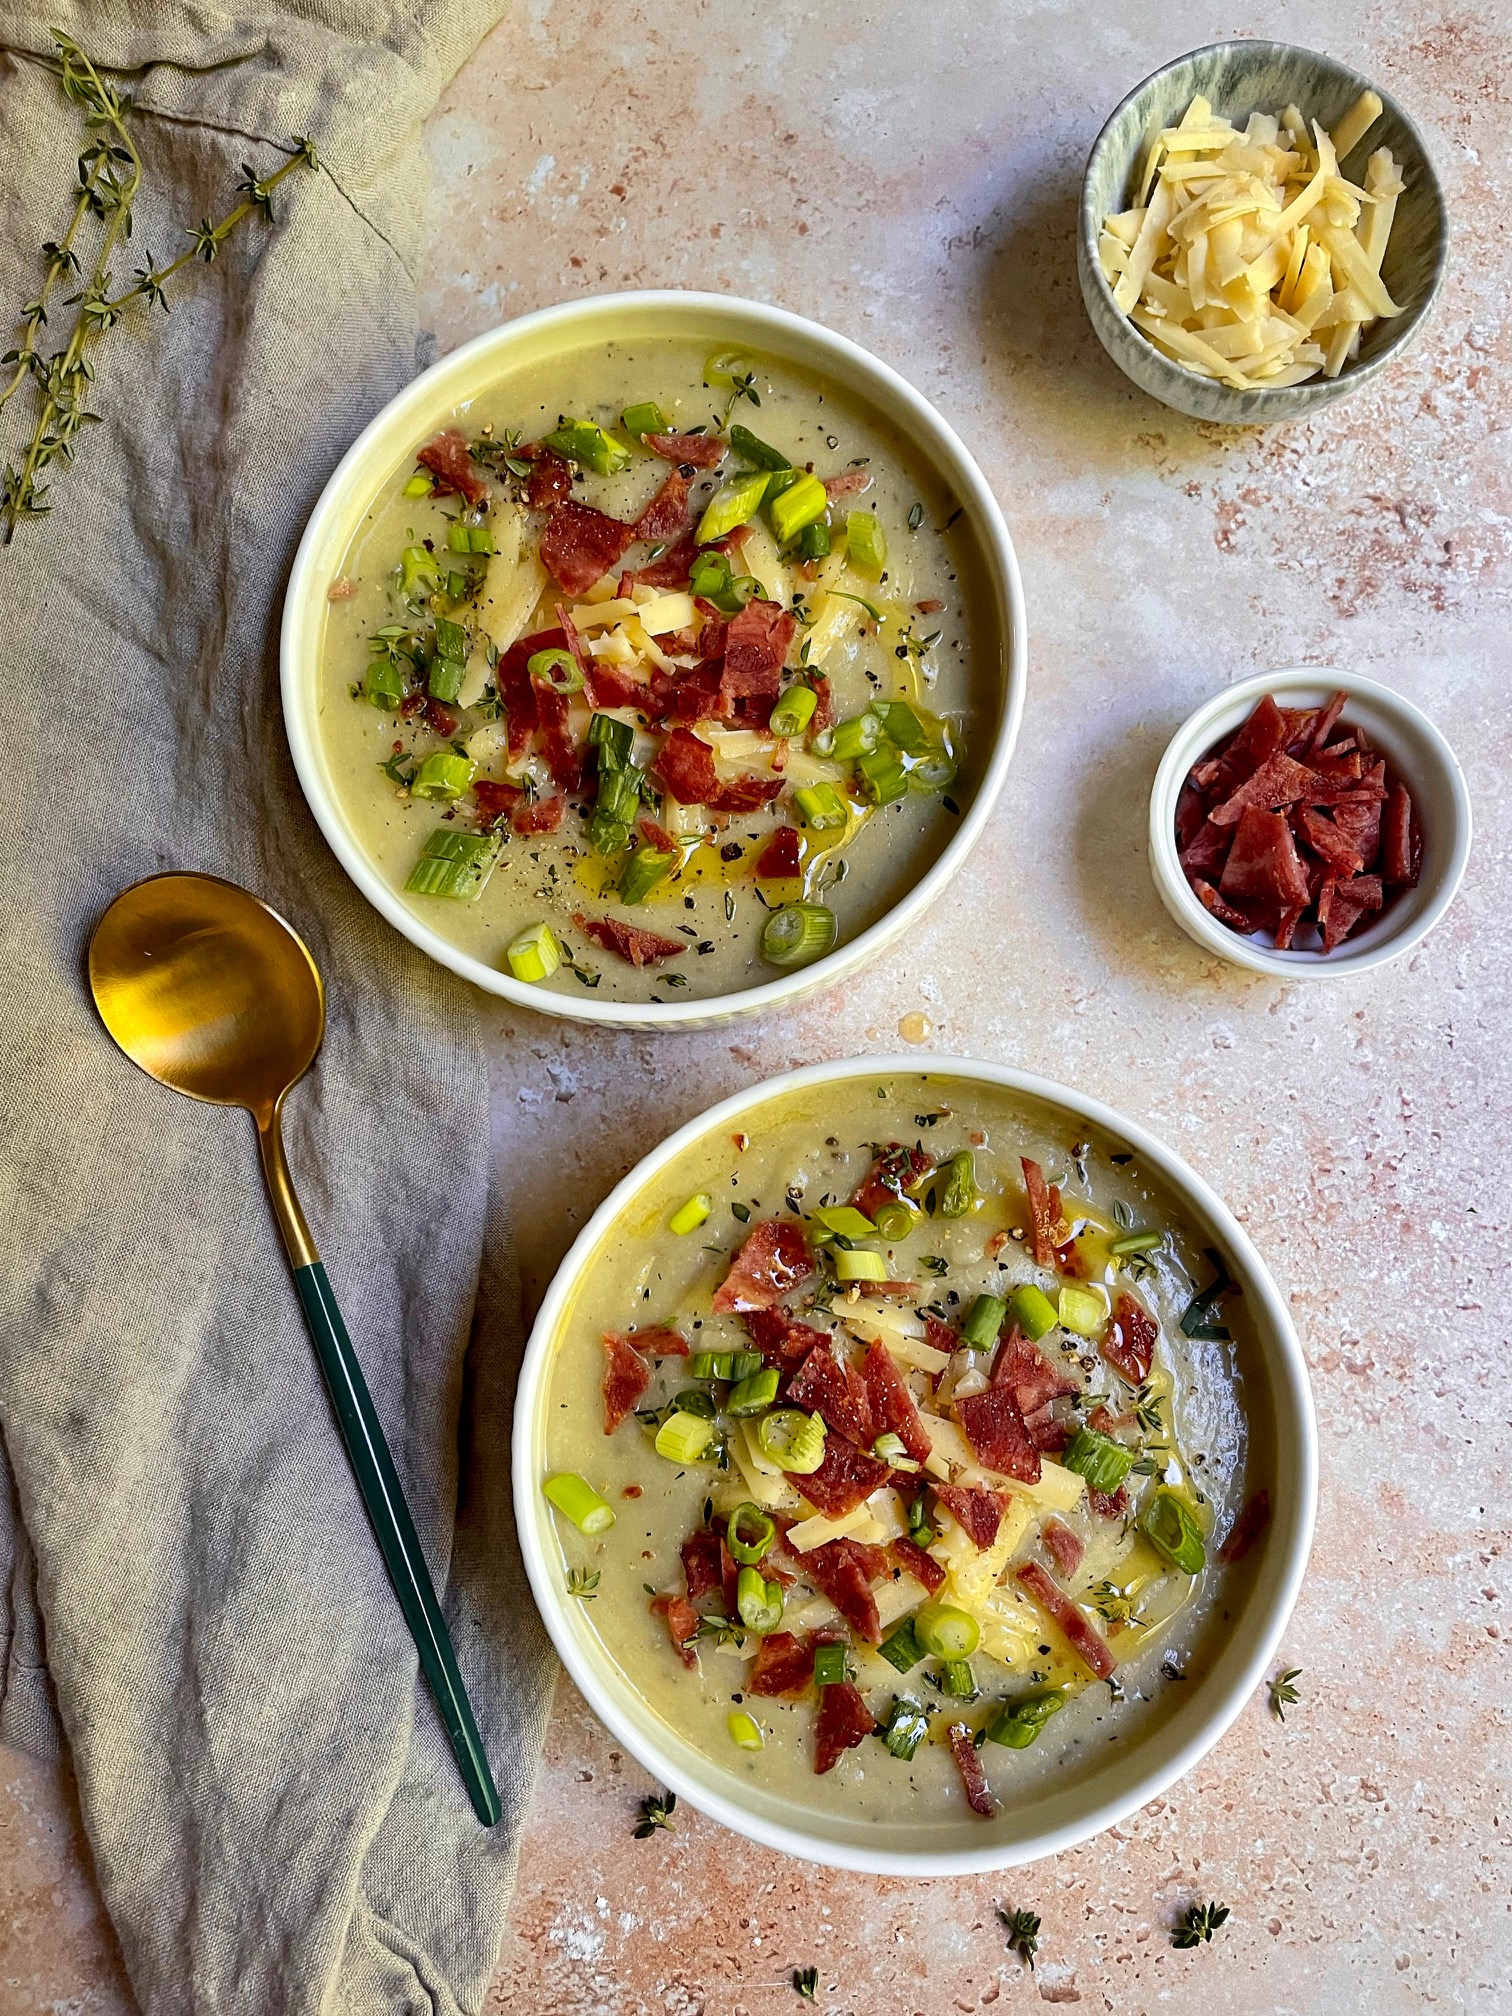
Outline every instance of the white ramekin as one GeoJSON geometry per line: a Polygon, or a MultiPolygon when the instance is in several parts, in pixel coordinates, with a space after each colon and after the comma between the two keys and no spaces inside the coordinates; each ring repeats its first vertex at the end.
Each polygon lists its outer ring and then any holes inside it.
{"type": "Polygon", "coordinates": [[[695,1029],[784,1006],[843,977],[895,940],[932,905],[983,830],[1001,790],[1019,727],[1026,681],[1025,611],[1017,561],[1001,511],[981,472],[953,430],[902,376],[855,343],[801,316],[735,297],[687,291],[645,291],[584,298],[523,316],[475,339],[432,366],[392,400],[359,436],[330,479],[304,532],[289,580],[281,638],[281,685],[286,728],[297,774],[314,816],[343,867],[376,910],[427,954],[481,988],[546,1015],[622,1027],[695,1029]],[[978,787],[947,846],[903,899],[872,926],[811,965],[726,995],[657,1004],[562,993],[530,985],[458,949],[427,925],[374,868],[344,815],[318,731],[319,667],[330,585],[337,577],[355,531],[380,489],[462,402],[475,398],[512,370],[600,340],[634,341],[660,336],[705,339],[710,350],[733,343],[819,373],[872,403],[928,460],[958,501],[985,566],[995,635],[980,643],[975,673],[988,699],[985,762],[978,787]]]}
{"type": "Polygon", "coordinates": [[[1277,1650],[1305,1571],[1314,1525],[1317,1482],[1316,1429],[1305,1363],[1282,1296],[1244,1230],[1204,1180],[1142,1128],[1098,1102],[1047,1080],[990,1063],[917,1054],[826,1063],[783,1074],[725,1100],[678,1130],[643,1159],[612,1191],[582,1231],[552,1280],[526,1349],[513,1417],[513,1488],[517,1530],[535,1598],[560,1657],[576,1686],[611,1732],[663,1785],[730,1829],[775,1849],[832,1866],[915,1878],[949,1876],[1014,1866],[1066,1849],[1121,1821],[1192,1768],[1223,1735],[1262,1679],[1277,1650]],[[740,1129],[757,1133],[762,1109],[797,1092],[819,1092],[857,1078],[916,1078],[922,1073],[947,1085],[1006,1088],[1059,1109],[1075,1128],[1086,1122],[1110,1135],[1166,1181],[1191,1224],[1223,1252],[1247,1299],[1260,1361],[1247,1367],[1253,1442],[1274,1452],[1271,1522],[1254,1545],[1254,1575],[1237,1589],[1230,1637],[1209,1668],[1183,1688],[1173,1710],[1127,1743],[1110,1743],[1095,1772],[1064,1788],[1046,1787],[988,1823],[966,1814],[936,1845],[896,1839],[886,1824],[826,1814],[821,1779],[810,1811],[795,1819],[755,1807],[740,1780],[696,1748],[621,1679],[580,1605],[568,1597],[551,1511],[542,1494],[551,1367],[586,1271],[610,1234],[667,1167],[699,1143],[740,1129]],[[1268,1420],[1254,1411],[1268,1400],[1268,1420]]]}
{"type": "Polygon", "coordinates": [[[1193,713],[1171,739],[1157,771],[1150,798],[1149,859],[1155,885],[1170,915],[1200,946],[1255,972],[1286,979],[1330,979],[1367,972],[1412,949],[1437,922],[1454,898],[1468,861],[1472,826],[1468,789],[1456,758],[1438,728],[1412,703],[1379,682],[1335,673],[1329,667],[1306,666],[1259,674],[1225,689],[1193,713]],[[1205,909],[1190,887],[1178,859],[1174,818],[1182,785],[1191,767],[1246,718],[1267,692],[1285,707],[1317,707],[1340,689],[1350,696],[1342,718],[1361,725],[1410,791],[1423,831],[1422,871],[1418,887],[1395,897],[1373,923],[1361,926],[1332,953],[1302,949],[1283,951],[1224,926],[1205,909]]]}

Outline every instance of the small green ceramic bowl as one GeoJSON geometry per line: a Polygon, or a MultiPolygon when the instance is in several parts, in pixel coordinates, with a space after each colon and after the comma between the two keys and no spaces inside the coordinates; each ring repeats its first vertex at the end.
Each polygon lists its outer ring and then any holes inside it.
{"type": "Polygon", "coordinates": [[[1411,343],[1425,322],[1443,281],[1449,235],[1443,193],[1419,129],[1399,104],[1377,83],[1329,56],[1285,43],[1234,39],[1204,47],[1163,66],[1134,89],[1110,116],[1090,154],[1083,184],[1077,255],[1082,294],[1095,332],[1124,375],[1157,400],[1196,418],[1227,424],[1253,424],[1296,419],[1333,401],[1373,378],[1411,343]],[[1152,128],[1175,124],[1199,92],[1223,116],[1242,127],[1252,111],[1276,113],[1290,103],[1331,131],[1367,87],[1375,90],[1383,105],[1381,116],[1340,165],[1347,177],[1359,180],[1370,152],[1385,144],[1401,167],[1404,184],[1382,270],[1387,289],[1404,310],[1396,319],[1378,321],[1363,339],[1359,355],[1335,379],[1317,378],[1289,387],[1242,391],[1202,377],[1163,356],[1117,307],[1096,252],[1103,218],[1129,206],[1146,135],[1152,128]]]}

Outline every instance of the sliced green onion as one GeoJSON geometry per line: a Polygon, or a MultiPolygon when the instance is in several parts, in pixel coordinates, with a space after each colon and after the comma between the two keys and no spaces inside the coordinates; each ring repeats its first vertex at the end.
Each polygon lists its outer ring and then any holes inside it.
{"type": "Polygon", "coordinates": [[[913,1621],[916,1638],[927,1654],[946,1660],[966,1659],[979,1648],[980,1626],[972,1614],[952,1605],[930,1601],[915,1614],[913,1621]]]}
{"type": "Polygon", "coordinates": [[[908,794],[908,776],[901,762],[892,751],[879,748],[860,757],[856,766],[866,797],[880,806],[893,803],[908,794]]]}
{"type": "Polygon", "coordinates": [[[600,772],[622,769],[629,764],[634,742],[634,730],[631,724],[606,713],[594,713],[590,719],[587,738],[590,745],[597,749],[600,772]]]}
{"type": "Polygon", "coordinates": [[[364,695],[372,705],[391,711],[397,708],[404,696],[405,684],[401,668],[395,660],[386,656],[374,660],[368,665],[364,679],[364,695]]]}
{"type": "Polygon", "coordinates": [[[735,1508],[728,1521],[726,1538],[731,1554],[740,1565],[754,1565],[759,1563],[774,1542],[776,1535],[775,1522],[754,1503],[747,1501],[735,1508]]]}
{"type": "Polygon", "coordinates": [[[1008,1308],[1015,1323],[1028,1339],[1037,1342],[1056,1326],[1059,1320],[1055,1306],[1039,1287],[1030,1282],[1016,1287],[1009,1299],[1008,1308]]]}
{"type": "Polygon", "coordinates": [[[931,747],[931,737],[913,707],[904,701],[879,701],[872,702],[872,709],[878,715],[889,738],[897,748],[911,754],[918,754],[931,747]]]}
{"type": "Polygon", "coordinates": [[[439,618],[435,626],[435,649],[438,654],[448,658],[465,661],[471,649],[471,642],[466,627],[449,618],[439,618]]]}
{"type": "Polygon", "coordinates": [[[430,833],[404,887],[409,892],[456,899],[477,899],[489,879],[498,858],[502,843],[498,836],[476,834],[445,825],[430,833]]]}
{"type": "Polygon", "coordinates": [[[829,525],[822,519],[804,527],[799,537],[799,552],[804,559],[820,559],[828,556],[832,546],[832,538],[829,525]]]}
{"type": "Polygon", "coordinates": [[[892,1432],[887,1432],[877,1437],[873,1442],[872,1453],[880,1461],[892,1464],[908,1457],[907,1447],[900,1436],[892,1432]]]}
{"type": "Polygon", "coordinates": [[[814,1221],[826,1232],[850,1239],[862,1239],[874,1236],[877,1229],[872,1220],[853,1205],[817,1207],[813,1214],[814,1221]]]}
{"type": "MultiPolygon", "coordinates": [[[[734,1710],[727,1715],[727,1728],[733,1742],[744,1751],[760,1751],[764,1746],[764,1736],[760,1726],[750,1714],[743,1710],[734,1710]]],[[[649,429],[646,431],[661,431],[658,429],[649,429]]]]}
{"type": "Polygon", "coordinates": [[[838,1249],[833,1256],[837,1281],[844,1283],[885,1281],[889,1278],[883,1256],[868,1248],[838,1249]]]}
{"type": "Polygon", "coordinates": [[[458,603],[465,599],[468,592],[468,576],[463,572],[453,570],[446,574],[446,593],[453,603],[458,603]]]}
{"type": "Polygon", "coordinates": [[[411,795],[418,799],[445,802],[454,801],[466,791],[471,783],[476,767],[472,760],[448,750],[434,752],[424,758],[409,786],[411,795]]]}
{"type": "Polygon", "coordinates": [[[550,1503],[587,1535],[595,1535],[605,1531],[615,1523],[615,1512],[588,1481],[576,1473],[559,1473],[544,1480],[543,1492],[550,1503]]]}
{"type": "Polygon", "coordinates": [[[559,693],[572,693],[582,690],[584,685],[583,674],[574,657],[567,651],[557,647],[532,654],[527,661],[527,673],[531,679],[551,687],[559,693]]]}
{"type": "Polygon", "coordinates": [[[877,1648],[880,1654],[901,1673],[906,1673],[921,1661],[925,1654],[916,1634],[912,1618],[905,1618],[877,1648]]]}
{"type": "Polygon", "coordinates": [[[848,823],[849,812],[845,802],[830,783],[821,783],[813,786],[801,787],[795,792],[795,801],[806,824],[815,831],[827,831],[843,827],[848,823]]]}
{"type": "Polygon", "coordinates": [[[846,523],[848,559],[862,572],[880,576],[887,563],[887,544],[884,529],[873,512],[858,510],[847,513],[846,523]]]}
{"type": "Polygon", "coordinates": [[[705,552],[697,554],[690,571],[689,588],[693,594],[718,603],[720,597],[726,594],[732,584],[733,572],[727,555],[716,552],[705,552]]]}
{"type": "Polygon", "coordinates": [[[678,1207],[669,1220],[669,1228],[675,1235],[684,1236],[695,1230],[707,1220],[714,1208],[711,1193],[693,1193],[678,1207]]]}
{"type": "Polygon", "coordinates": [[[760,1414],[770,1407],[777,1395],[779,1375],[775,1368],[766,1368],[736,1382],[727,1399],[726,1408],[730,1416],[738,1418],[760,1414]]]}
{"type": "Polygon", "coordinates": [[[433,698],[451,704],[457,700],[465,674],[466,668],[463,661],[437,654],[430,662],[427,677],[427,690],[433,698]]]}
{"type": "Polygon", "coordinates": [[[963,1217],[970,1212],[977,1196],[973,1155],[968,1151],[960,1151],[948,1160],[945,1186],[941,1193],[939,1209],[942,1216],[948,1218],[963,1217]]]}
{"type": "Polygon", "coordinates": [[[1171,1565],[1189,1576],[1195,1576],[1205,1567],[1206,1553],[1201,1531],[1184,1501],[1172,1491],[1162,1488],[1155,1491],[1140,1518],[1140,1529],[1155,1548],[1171,1565]]]}
{"type": "Polygon", "coordinates": [[[641,843],[635,850],[623,870],[617,891],[620,900],[627,905],[639,904],[668,875],[680,857],[676,850],[661,850],[648,843],[641,843]]]}
{"type": "Polygon", "coordinates": [[[695,534],[696,545],[703,546],[723,538],[751,519],[759,508],[765,494],[768,478],[764,472],[730,477],[723,482],[705,510],[695,534]]]}
{"type": "Polygon", "coordinates": [[[765,1580],[756,1566],[741,1566],[737,1581],[737,1607],[741,1621],[755,1634],[763,1637],[777,1630],[782,1622],[784,1606],[783,1585],[775,1579],[765,1580]]]}
{"type": "Polygon", "coordinates": [[[826,1428],[822,1418],[794,1408],[778,1408],[762,1416],[757,1427],[757,1442],[762,1454],[784,1472],[795,1475],[808,1475],[818,1470],[824,1459],[826,1428]]]}
{"type": "Polygon", "coordinates": [[[740,349],[726,349],[711,353],[704,363],[703,381],[706,386],[729,390],[734,389],[738,379],[743,380],[755,372],[755,359],[740,349]]]}
{"type": "Polygon", "coordinates": [[[451,523],[447,533],[447,544],[450,551],[464,554],[471,551],[469,526],[459,520],[451,523]]]}
{"type": "Polygon", "coordinates": [[[911,1761],[928,1731],[928,1721],[918,1704],[908,1697],[896,1697],[888,1722],[879,1731],[884,1745],[891,1755],[903,1761],[911,1761]]]}
{"type": "Polygon", "coordinates": [[[672,423],[656,402],[641,402],[627,407],[622,413],[621,421],[626,433],[638,441],[643,441],[647,434],[669,435],[673,430],[672,423]]]}
{"type": "Polygon", "coordinates": [[[441,586],[441,570],[432,555],[423,546],[415,545],[403,550],[400,565],[400,588],[402,596],[410,601],[436,593],[441,586]]]}
{"type": "Polygon", "coordinates": [[[1115,1440],[1082,1424],[1077,1429],[1059,1459],[1063,1467],[1085,1477],[1090,1488],[1110,1496],[1117,1492],[1133,1466],[1134,1452],[1115,1440]]]}
{"type": "Polygon", "coordinates": [[[824,906],[810,903],[790,903],[772,913],[763,929],[761,944],[763,957],[771,964],[785,968],[802,966],[828,953],[836,941],[838,924],[834,913],[824,906]]]}
{"type": "Polygon", "coordinates": [[[1060,1692],[1048,1691],[1025,1696],[1014,1702],[1006,1702],[987,1727],[987,1739],[1004,1746],[1019,1749],[1027,1748],[1036,1740],[1046,1721],[1065,1706],[1065,1698],[1060,1692]]]}
{"type": "Polygon", "coordinates": [[[434,487],[434,478],[425,470],[417,470],[404,484],[401,494],[406,497],[414,498],[430,495],[434,487]]]}
{"type": "Polygon", "coordinates": [[[1131,1232],[1111,1242],[1109,1250],[1113,1256],[1121,1257],[1151,1251],[1160,1246],[1164,1235],[1154,1229],[1131,1232]]]}
{"type": "Polygon", "coordinates": [[[713,1438],[713,1424],[704,1417],[677,1409],[662,1423],[656,1435],[654,1445],[657,1454],[676,1464],[687,1464],[698,1460],[705,1452],[713,1438]]]}
{"type": "Polygon", "coordinates": [[[964,1700],[972,1699],[977,1691],[970,1663],[963,1658],[946,1660],[942,1663],[941,1676],[943,1691],[954,1698],[964,1700]]]}
{"type": "Polygon", "coordinates": [[[561,949],[549,925],[543,922],[522,931],[510,943],[505,952],[513,977],[524,982],[539,982],[550,978],[561,965],[561,949]]]}
{"type": "Polygon", "coordinates": [[[800,735],[807,727],[816,709],[817,695],[812,687],[799,683],[788,688],[773,708],[769,722],[770,731],[775,737],[789,738],[800,735]]]}
{"type": "Polygon", "coordinates": [[[926,1550],[938,1537],[925,1515],[925,1495],[922,1491],[909,1504],[907,1510],[909,1533],[915,1544],[926,1550]]]}
{"type": "Polygon", "coordinates": [[[921,795],[942,792],[952,788],[958,776],[958,765],[946,755],[930,753],[919,757],[910,764],[908,772],[909,789],[921,795]]]}
{"type": "Polygon", "coordinates": [[[710,1394],[702,1388],[691,1387],[680,1389],[674,1396],[671,1411],[682,1411],[698,1415],[712,1423],[716,1420],[718,1411],[710,1394]]]}
{"type": "Polygon", "coordinates": [[[594,851],[607,859],[619,853],[628,845],[632,826],[639,813],[643,773],[635,765],[600,771],[594,811],[589,823],[589,839],[594,851]]]}
{"type": "Polygon", "coordinates": [[[841,1643],[825,1643],[814,1647],[814,1681],[820,1686],[843,1683],[846,1679],[846,1647],[841,1643]]]}
{"type": "Polygon", "coordinates": [[[771,471],[790,470],[792,465],[789,458],[780,451],[761,440],[748,429],[738,423],[729,427],[729,438],[732,448],[747,463],[754,467],[771,471]]]}
{"type": "Polygon", "coordinates": [[[978,1350],[988,1349],[997,1342],[1007,1315],[1007,1304],[1001,1297],[983,1293],[976,1297],[961,1329],[960,1340],[963,1347],[978,1350]]]}
{"type": "Polygon", "coordinates": [[[917,1213],[908,1205],[900,1201],[886,1205],[876,1215],[876,1230],[879,1235],[890,1241],[896,1242],[909,1236],[913,1229],[917,1213]]]}
{"type": "Polygon", "coordinates": [[[788,546],[805,527],[823,518],[828,508],[828,496],[821,481],[810,473],[802,473],[777,495],[768,499],[768,515],[775,535],[782,546],[788,546]]]}
{"type": "Polygon", "coordinates": [[[579,419],[568,419],[544,438],[544,445],[555,453],[603,476],[617,474],[628,466],[631,459],[629,450],[595,423],[579,419]]]}
{"type": "Polygon", "coordinates": [[[494,553],[495,547],[492,530],[487,524],[473,525],[468,528],[469,540],[469,551],[474,554],[490,555],[494,553]]]}
{"type": "Polygon", "coordinates": [[[842,761],[852,761],[877,749],[882,739],[882,727],[875,714],[868,711],[849,718],[822,732],[815,740],[813,746],[816,754],[842,761]]]}
{"type": "Polygon", "coordinates": [[[1061,1286],[1058,1299],[1058,1320],[1062,1327],[1080,1336],[1091,1338],[1097,1336],[1106,1324],[1108,1313],[1106,1300],[1096,1289],[1068,1283],[1061,1286]]]}
{"type": "Polygon", "coordinates": [[[715,1379],[727,1382],[737,1382],[752,1376],[762,1368],[761,1353],[752,1351],[696,1352],[690,1362],[690,1371],[694,1377],[715,1379]]]}

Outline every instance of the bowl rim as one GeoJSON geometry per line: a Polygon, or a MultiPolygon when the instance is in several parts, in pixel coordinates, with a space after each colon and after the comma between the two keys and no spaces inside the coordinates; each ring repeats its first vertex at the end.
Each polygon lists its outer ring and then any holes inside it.
{"type": "Polygon", "coordinates": [[[1473,820],[1468,788],[1460,764],[1443,733],[1423,711],[1396,690],[1369,678],[1341,673],[1328,666],[1304,665],[1257,673],[1214,694],[1186,718],[1167,744],[1150,790],[1149,858],[1152,877],[1169,913],[1196,942],[1237,965],[1270,977],[1291,980],[1325,980],[1370,971],[1412,950],[1435,927],[1456,896],[1469,858],[1473,820]],[[1357,695],[1406,724],[1439,766],[1453,829],[1447,860],[1434,891],[1411,922],[1377,942],[1349,953],[1347,941],[1331,955],[1308,949],[1280,952],[1243,937],[1217,921],[1195,897],[1180,866],[1175,843],[1175,812],[1181,786],[1193,762],[1223,731],[1216,725],[1228,712],[1245,710],[1268,693],[1282,696],[1311,688],[1357,695]]]}
{"type": "Polygon", "coordinates": [[[1102,125],[1090,149],[1082,181],[1078,221],[1079,265],[1084,288],[1090,284],[1108,314],[1115,316],[1144,359],[1152,360],[1159,381],[1176,389],[1198,385],[1206,392],[1246,401],[1242,424],[1264,424],[1267,407],[1276,415],[1326,403],[1378,374],[1420,332],[1441,291],[1447,268],[1450,228],[1443,186],[1422,130],[1400,100],[1388,89],[1337,57],[1301,44],[1270,38],[1231,37],[1200,45],[1161,64],[1124,94],[1102,125]],[[1403,124],[1416,146],[1438,220],[1433,276],[1421,300],[1399,319],[1384,344],[1363,363],[1347,365],[1335,380],[1314,379],[1289,387],[1252,387],[1242,391],[1186,371],[1158,350],[1117,306],[1097,254],[1101,218],[1094,215],[1090,184],[1114,125],[1131,105],[1168,74],[1195,59],[1221,52],[1263,57],[1273,52],[1307,57],[1326,69],[1353,80],[1360,90],[1375,90],[1384,108],[1403,124]]]}
{"type": "Polygon", "coordinates": [[[289,575],[280,634],[280,690],[285,729],[301,790],[324,836],[351,881],[381,915],[424,953],[482,990],[553,1019],[635,1029],[701,1028],[777,1009],[839,980],[884,950],[933,904],[976,844],[998,804],[1021,723],[1027,684],[1027,621],[1020,566],[1001,508],[978,464],[950,423],[903,375],[854,340],[795,312],[735,295],[666,287],[584,295],[528,312],[475,336],[412,378],[365,424],[328,479],[306,522],[289,575]],[[762,334],[814,345],[853,372],[861,391],[933,464],[967,509],[1004,631],[993,736],[976,793],[948,841],[917,882],[869,927],[810,965],[729,993],[661,1003],[597,999],[540,989],[455,947],[402,902],[353,838],[321,774],[316,733],[302,710],[307,662],[319,669],[319,629],[329,584],[321,570],[320,546],[350,489],[372,490],[363,466],[390,434],[398,434],[452,379],[464,384],[479,362],[501,351],[503,372],[511,349],[546,331],[570,345],[576,324],[600,321],[618,312],[706,316],[720,325],[741,324],[747,341],[759,346],[762,334]]]}
{"type": "Polygon", "coordinates": [[[1147,1129],[1102,1101],[1034,1073],[970,1057],[917,1052],[851,1057],[801,1067],[747,1086],[694,1116],[641,1158],[594,1211],[556,1270],[531,1331],[520,1369],[513,1422],[512,1487],[519,1543],[538,1610],[569,1677],[602,1723],[646,1769],[693,1807],[746,1838],[805,1860],[867,1873],[927,1878],[973,1874],[1014,1867],[1069,1849],[1127,1818],[1191,1770],[1225,1734],[1256,1690],[1279,1647],[1306,1570],[1316,1519],[1318,1480],[1317,1428],[1306,1364],[1284,1297],[1245,1230],[1208,1182],[1147,1129]],[[1292,1538],[1261,1617],[1252,1655],[1225,1688],[1217,1689],[1211,1675],[1196,1688],[1216,1687],[1202,1723],[1169,1759],[1142,1772],[1120,1794],[1088,1799],[1081,1816],[1013,1843],[937,1852],[880,1850],[832,1840],[750,1812],[663,1753],[618,1706],[622,1689],[604,1683],[565,1625],[567,1600],[546,1556],[550,1513],[540,1490],[535,1446],[549,1399],[551,1349],[582,1270],[600,1241],[642,1188],[700,1137],[728,1127],[754,1108],[806,1087],[895,1074],[963,1078],[1050,1102],[1124,1141],[1209,1218],[1258,1298],[1255,1329],[1271,1383],[1276,1415],[1276,1491],[1293,1512],[1292,1538]]]}

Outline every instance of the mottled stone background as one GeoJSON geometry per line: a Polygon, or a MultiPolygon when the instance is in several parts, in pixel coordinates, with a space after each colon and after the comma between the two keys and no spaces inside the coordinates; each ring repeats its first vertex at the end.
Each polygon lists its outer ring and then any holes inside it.
{"type": "MultiPolygon", "coordinates": [[[[1248,16],[1185,0],[1156,9],[979,0],[845,4],[519,0],[432,121],[433,227],[425,283],[438,349],[557,298],[634,285],[696,285],[773,299],[869,344],[935,399],[982,461],[1018,544],[1030,610],[1031,697],[1007,793],[983,845],[907,951],[798,1013],[725,1033],[656,1041],[549,1026],[490,1005],[500,1152],[511,1176],[532,1298],[594,1203],[646,1145],[717,1097],[790,1063],[897,1045],[900,1018],[923,1009],[936,1047],[1014,1061],[1080,1085],[1154,1126],[1226,1194],[1288,1291],[1314,1376],[1324,1483],[1313,1567],[1285,1648],[1304,1695],[1282,1729],[1256,1700],[1208,1763],[1123,1829],[1027,1872],[930,1886],[819,1872],[749,1847],[693,1814],[645,1844],[629,1837],[644,1780],[563,1685],[491,2008],[515,2016],[787,2016],[794,1966],[818,1966],[820,2007],[843,2016],[937,2016],[1060,2001],[1128,2015],[1371,2016],[1510,2010],[1508,1655],[1502,1632],[1508,1481],[1508,1068],[1507,679],[1512,553],[1508,288],[1512,281],[1512,18],[1503,6],[1274,4],[1248,16]],[[1216,431],[1150,405],[1113,371],[1085,327],[1073,269],[1079,167],[1107,109],[1158,61],[1236,31],[1325,46],[1385,84],[1419,117],[1447,187],[1456,251],[1438,314],[1414,352],[1373,390],[1287,431],[1216,431]],[[1395,684],[1435,715],[1467,768],[1479,833],[1461,900],[1417,955],[1357,984],[1275,985],[1204,957],[1166,920],[1147,876],[1143,832],[1148,784],[1171,729],[1225,680],[1300,660],[1353,669],[1395,684]],[[1226,1899],[1234,1915],[1210,1949],[1173,1953],[1165,1927],[1194,1895],[1226,1899]],[[999,1898],[1044,1918],[1037,1975],[1004,1951],[999,1898]]],[[[66,1785],[7,1753],[0,1769],[0,2009],[117,2014],[129,2006],[91,1888],[66,1785]]]]}

